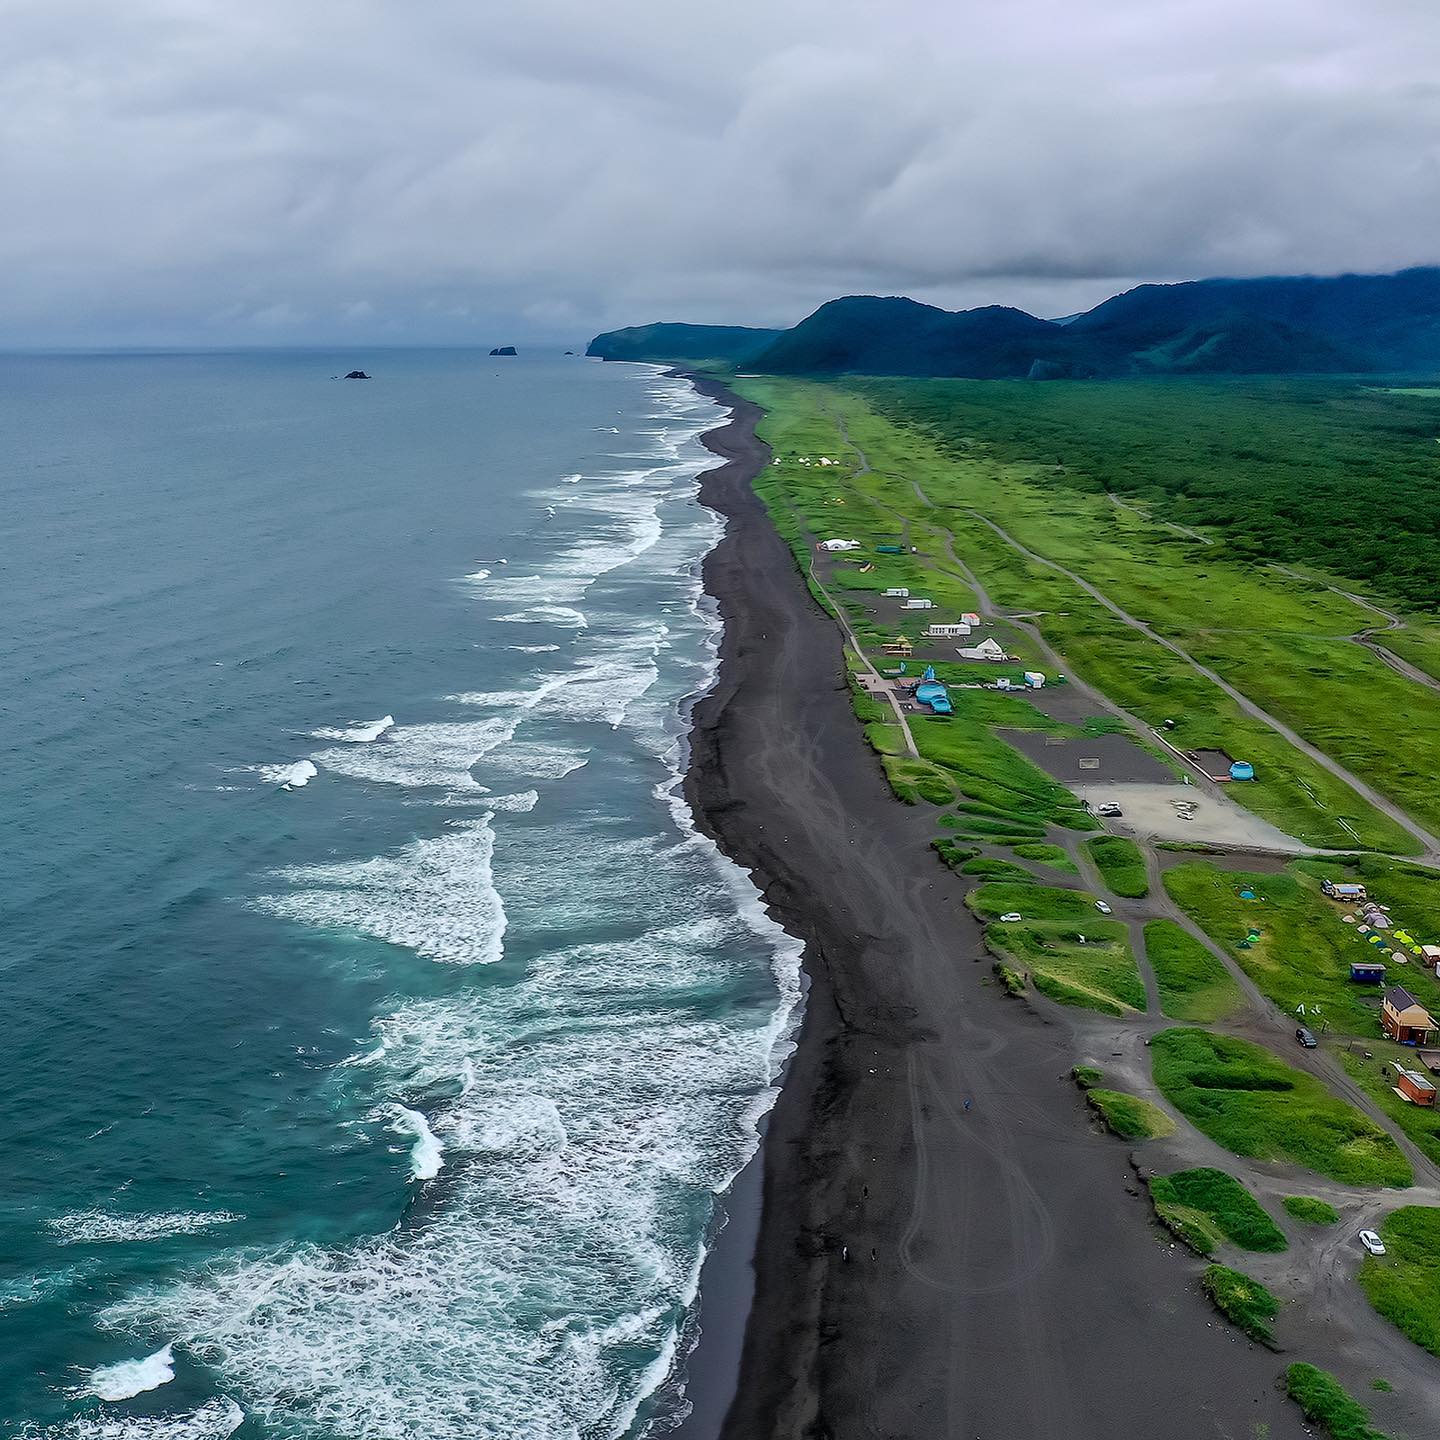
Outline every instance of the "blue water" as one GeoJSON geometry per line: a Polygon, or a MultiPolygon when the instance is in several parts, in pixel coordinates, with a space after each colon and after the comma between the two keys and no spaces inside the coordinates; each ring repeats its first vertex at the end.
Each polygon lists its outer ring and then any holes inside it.
{"type": "Polygon", "coordinates": [[[717,631],[697,578],[719,522],[694,499],[714,406],[652,369],[563,359],[395,351],[374,360],[375,381],[335,383],[354,357],[313,354],[0,359],[0,504],[6,553],[0,579],[0,803],[8,839],[0,909],[0,1028],[5,1050],[0,1266],[0,1410],[4,1434],[125,1440],[171,1437],[607,1437],[661,1430],[685,1407],[677,1377],[715,1198],[753,1151],[796,993],[796,946],[764,919],[748,880],[696,834],[677,793],[689,703],[712,679],[717,631]]]}

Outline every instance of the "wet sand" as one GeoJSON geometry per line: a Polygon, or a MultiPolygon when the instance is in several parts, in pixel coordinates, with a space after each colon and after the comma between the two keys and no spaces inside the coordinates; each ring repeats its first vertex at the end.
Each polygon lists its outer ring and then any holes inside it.
{"type": "MultiPolygon", "coordinates": [[[[817,607],[749,482],[769,457],[753,433],[759,411],[703,379],[700,388],[734,406],[733,419],[706,439],[726,463],[704,477],[701,499],[729,517],[727,536],[705,561],[705,583],[726,622],[717,687],[697,708],[687,791],[703,825],[754,876],[776,918],[805,940],[810,987],[802,1033],[763,1144],[763,1210],[738,1382],[723,1430],[726,1440],[805,1436],[976,1440],[1234,1437],[1305,1435],[1299,1412],[1275,1386],[1284,1361],[1224,1325],[1198,1290],[1199,1262],[1164,1238],[1134,1188],[1125,1145],[1094,1130],[1069,1076],[1070,1027],[999,993],[957,878],[929,854],[935,811],[894,801],[849,709],[837,626],[817,607]]],[[[693,1368],[710,1364],[703,1338],[693,1368]]]]}

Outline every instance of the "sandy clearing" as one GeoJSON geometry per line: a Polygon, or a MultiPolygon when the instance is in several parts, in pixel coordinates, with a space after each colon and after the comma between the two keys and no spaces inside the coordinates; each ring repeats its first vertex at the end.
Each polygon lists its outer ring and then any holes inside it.
{"type": "Polygon", "coordinates": [[[1203,843],[1288,853],[1305,853],[1313,849],[1227,799],[1193,785],[1144,783],[1105,783],[1073,786],[1075,793],[1095,808],[1107,802],[1121,805],[1123,818],[1104,822],[1113,832],[1148,839],[1203,843]],[[1173,801],[1183,800],[1195,805],[1193,820],[1179,819],[1173,801]]]}

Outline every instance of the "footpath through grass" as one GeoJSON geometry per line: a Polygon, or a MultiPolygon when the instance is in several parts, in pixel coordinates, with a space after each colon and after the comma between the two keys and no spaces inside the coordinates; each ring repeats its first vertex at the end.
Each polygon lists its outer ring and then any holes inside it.
{"type": "Polygon", "coordinates": [[[1264,1048],[1235,1038],[1184,1028],[1162,1031],[1151,1040],[1153,1075],[1160,1092],[1203,1133],[1234,1153],[1248,1158],[1297,1164],[1344,1183],[1360,1186],[1408,1186],[1414,1180],[1411,1168],[1389,1135],[1353,1108],[1332,1096],[1318,1080],[1289,1066],[1264,1048]]]}
{"type": "Polygon", "coordinates": [[[1162,1012],[1171,1018],[1202,1023],[1218,1020],[1240,1009],[1244,999],[1238,985],[1222,963],[1202,944],[1175,922],[1163,919],[1146,923],[1143,933],[1147,957],[1156,977],[1162,1012]]]}
{"type": "Polygon", "coordinates": [[[1285,1236],[1257,1200],[1236,1179],[1225,1172],[1210,1168],[1199,1168],[1151,1178],[1148,1186],[1158,1218],[1198,1254],[1212,1255],[1226,1239],[1243,1249],[1260,1253],[1276,1253],[1289,1248],[1285,1236]]]}
{"type": "Polygon", "coordinates": [[[1394,1210],[1381,1224],[1380,1233],[1388,1252],[1383,1256],[1367,1256],[1361,1267],[1358,1280],[1375,1308],[1418,1345],[1440,1357],[1440,1208],[1409,1206],[1394,1210]]]}
{"type": "Polygon", "coordinates": [[[1087,851],[1099,870],[1107,886],[1115,895],[1127,898],[1143,898],[1149,891],[1145,859],[1135,842],[1119,836],[1106,835],[1090,838],[1084,842],[1087,851]]]}

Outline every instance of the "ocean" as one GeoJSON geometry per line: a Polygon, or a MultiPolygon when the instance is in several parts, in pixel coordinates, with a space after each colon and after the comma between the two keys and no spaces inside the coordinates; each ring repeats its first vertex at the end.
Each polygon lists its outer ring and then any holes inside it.
{"type": "Polygon", "coordinates": [[[662,1433],[686,1410],[678,1364],[693,1341],[696,1282],[722,1193],[756,1148],[798,1001],[799,946],[765,917],[749,879],[697,832],[680,793],[689,709],[714,678],[719,625],[700,587],[700,563],[721,525],[695,498],[716,406],[652,367],[459,352],[0,357],[0,658],[7,860],[0,898],[0,1029],[6,1049],[0,1263],[0,1433],[49,1440],[391,1440],[583,1440],[662,1433]],[[337,382],[359,359],[375,379],[337,382]]]}

